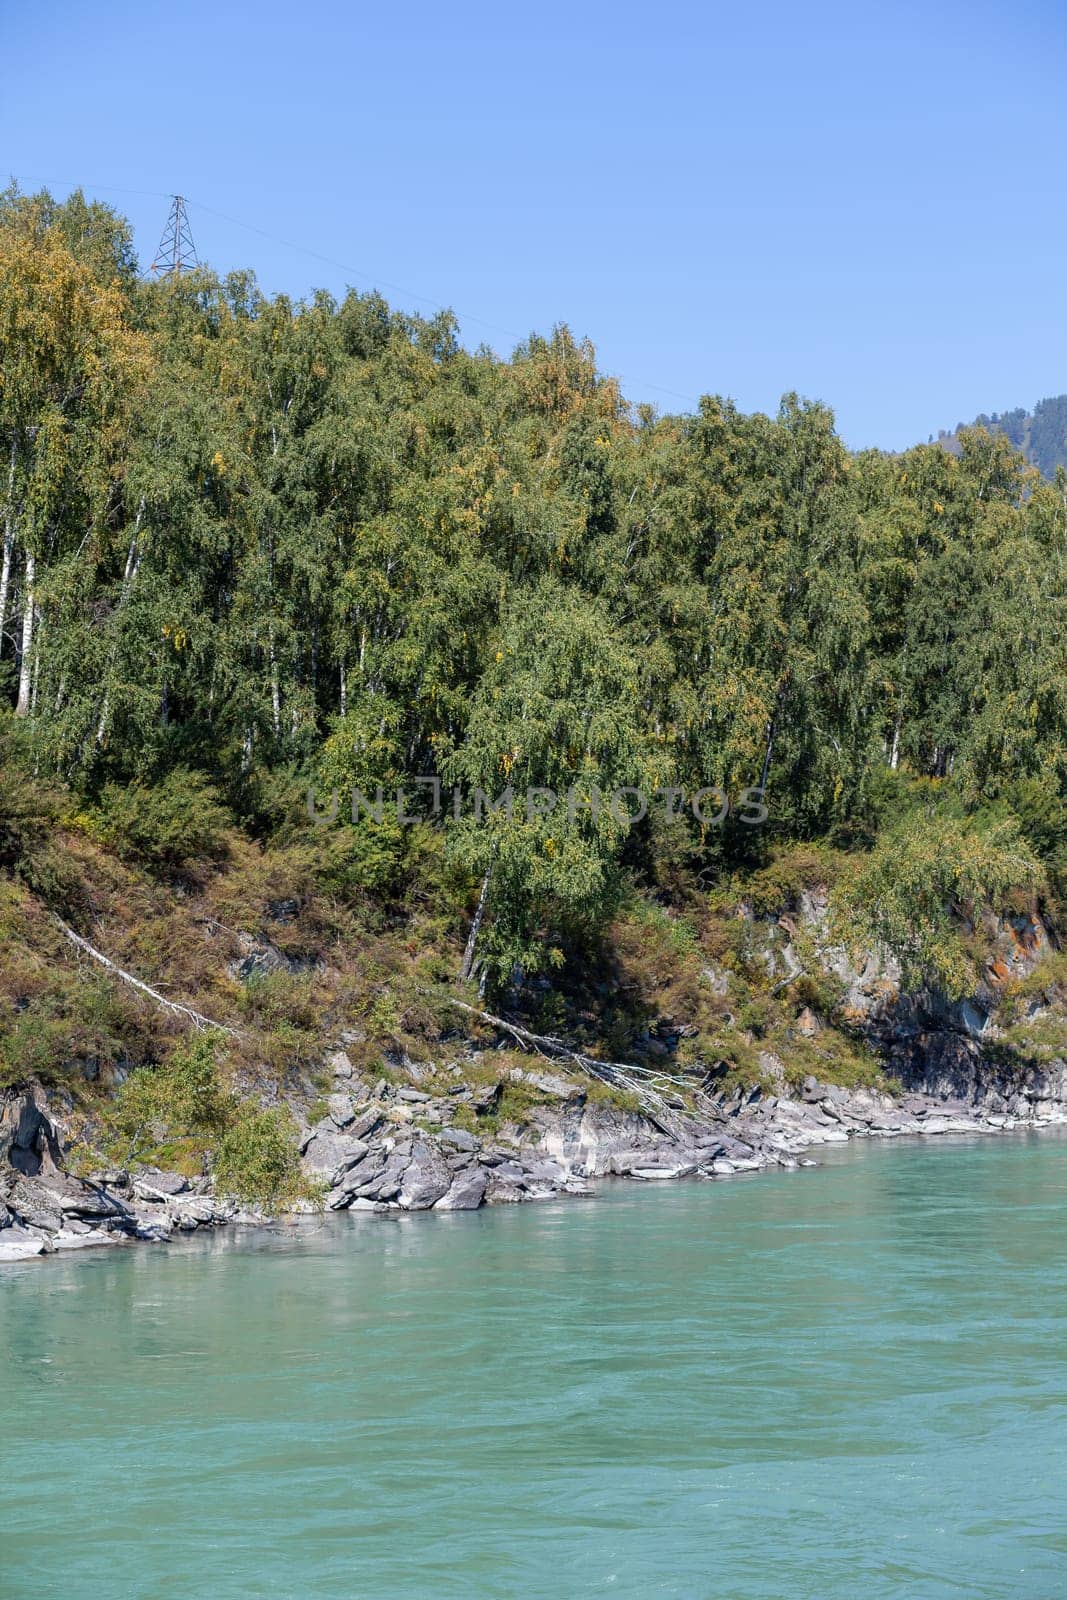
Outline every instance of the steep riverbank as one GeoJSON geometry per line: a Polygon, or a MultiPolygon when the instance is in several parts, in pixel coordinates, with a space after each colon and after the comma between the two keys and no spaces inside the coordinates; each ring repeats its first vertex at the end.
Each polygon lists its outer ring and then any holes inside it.
{"type": "MultiPolygon", "coordinates": [[[[982,1066],[979,1054],[959,1041],[954,1052],[944,1038],[928,1046],[906,1092],[896,1095],[869,1088],[850,1089],[806,1077],[798,1094],[757,1089],[718,1099],[702,1097],[699,1109],[653,1114],[620,1106],[577,1075],[518,1067],[475,1090],[457,1068],[454,1087],[429,1089],[427,1071],[411,1061],[372,1084],[353,1067],[342,1041],[328,1059],[333,1082],[323,1114],[305,1124],[301,1141],[304,1172],[320,1189],[326,1209],[376,1212],[475,1209],[484,1204],[520,1203],[566,1195],[590,1196],[598,1179],[621,1177],[646,1182],[686,1178],[717,1181],[742,1174],[814,1164],[819,1148],[857,1138],[991,1134],[1067,1123],[1067,1069],[1061,1064],[1008,1078],[982,1066]]],[[[31,1091],[10,1097],[0,1119],[0,1261],[131,1240],[160,1241],[181,1233],[233,1223],[260,1225],[268,1218],[216,1194],[211,1180],[153,1169],[104,1171],[81,1178],[65,1169],[63,1128],[41,1095],[31,1091]]]]}
{"type": "MultiPolygon", "coordinates": [[[[855,1138],[994,1133],[1067,1121],[1067,1060],[1063,961],[1049,926],[1033,912],[988,920],[983,979],[965,999],[902,987],[900,968],[885,950],[836,943],[825,891],[802,890],[780,916],[743,907],[731,927],[741,932],[747,966],[713,963],[694,948],[677,945],[669,918],[643,927],[644,959],[658,962],[655,1019],[632,1037],[635,1064],[621,1067],[555,1037],[480,1011],[450,990],[437,990],[430,1014],[425,990],[409,999],[407,1044],[368,1028],[373,1011],[361,998],[347,1026],[323,1028],[316,1054],[292,1055],[269,1067],[263,1057],[278,1041],[245,1039],[224,1082],[214,1062],[210,1033],[194,1031],[161,1069],[117,1070],[108,1084],[77,1069],[51,1088],[30,1077],[0,1100],[0,1261],[133,1239],[151,1241],[238,1221],[261,1224],[267,1213],[230,1199],[220,1143],[242,1104],[272,1123],[298,1206],[376,1212],[468,1209],[589,1193],[607,1176],[649,1182],[685,1177],[707,1181],[813,1163],[820,1148],[855,1138]],[[687,983],[699,1000],[721,1010],[720,1057],[712,1033],[688,1056],[687,983]],[[776,997],[795,990],[784,1017],[775,1013],[776,997]],[[762,995],[743,972],[761,974],[762,995]],[[139,1084],[160,1091],[131,1099],[139,1084]]],[[[285,958],[272,944],[247,940],[226,972],[248,1004],[269,993],[285,958]]],[[[219,969],[214,925],[196,932],[212,975],[219,969]]],[[[624,989],[617,977],[598,997],[607,1018],[624,989]]],[[[254,1182],[243,1193],[278,1193],[254,1182]]],[[[263,1151],[251,1149],[252,1178],[263,1151]]]]}

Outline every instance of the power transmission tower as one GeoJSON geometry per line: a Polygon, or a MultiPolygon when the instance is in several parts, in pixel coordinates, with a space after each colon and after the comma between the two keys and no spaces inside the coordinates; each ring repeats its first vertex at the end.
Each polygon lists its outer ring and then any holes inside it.
{"type": "Polygon", "coordinates": [[[184,198],[179,195],[174,195],[169,216],[150,270],[161,276],[174,276],[197,268],[199,263],[192,237],[184,198]]]}

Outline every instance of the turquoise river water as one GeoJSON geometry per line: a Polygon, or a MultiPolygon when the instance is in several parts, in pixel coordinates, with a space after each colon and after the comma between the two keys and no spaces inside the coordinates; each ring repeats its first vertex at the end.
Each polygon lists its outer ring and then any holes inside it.
{"type": "Polygon", "coordinates": [[[933,1144],[870,1144],[832,1153],[820,1170],[709,1184],[604,1184],[599,1197],[447,1216],[335,1217],[267,1231],[107,1250],[0,1268],[0,1595],[5,1600],[202,1600],[610,1596],[745,1600],[1067,1596],[1067,1139],[1050,1136],[933,1144]]]}

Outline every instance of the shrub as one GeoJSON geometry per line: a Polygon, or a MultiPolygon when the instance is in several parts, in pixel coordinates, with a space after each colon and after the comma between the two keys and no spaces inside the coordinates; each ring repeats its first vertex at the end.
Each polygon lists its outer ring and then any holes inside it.
{"type": "Polygon", "coordinates": [[[243,1203],[276,1208],[313,1193],[302,1177],[295,1129],[286,1113],[241,1103],[224,1084],[217,1060],[222,1041],[218,1034],[200,1034],[176,1049],[167,1064],[138,1071],[123,1084],[114,1102],[112,1156],[126,1162],[149,1160],[191,1171],[202,1169],[212,1153],[217,1189],[243,1203]]]}
{"type": "Polygon", "coordinates": [[[364,894],[389,895],[399,891],[402,879],[405,839],[394,815],[385,814],[381,825],[362,816],[358,825],[342,822],[322,828],[314,843],[314,875],[319,888],[344,900],[364,894]]]}
{"type": "Polygon", "coordinates": [[[244,1109],[223,1136],[218,1148],[214,1165],[216,1184],[220,1191],[245,1204],[255,1204],[271,1210],[282,1208],[300,1198],[309,1198],[312,1192],[301,1171],[295,1128],[287,1114],[274,1108],[266,1110],[244,1109]]]}
{"type": "Polygon", "coordinates": [[[125,786],[107,784],[100,799],[96,828],[102,839],[123,859],[135,861],[156,869],[173,870],[198,860],[213,861],[226,857],[230,816],[205,778],[186,769],[177,769],[151,787],[138,783],[125,786]]]}
{"type": "Polygon", "coordinates": [[[778,850],[770,864],[749,876],[735,879],[726,895],[720,892],[712,897],[712,904],[719,908],[743,895],[757,917],[771,917],[797,908],[804,892],[832,885],[840,871],[840,861],[833,851],[816,844],[800,844],[778,850]]]}
{"type": "Polygon", "coordinates": [[[1046,867],[1059,914],[1067,904],[1067,802],[1057,791],[1053,784],[1031,779],[1018,781],[1005,787],[1000,798],[1018,820],[1021,835],[1046,867]]]}
{"type": "Polygon", "coordinates": [[[0,866],[17,867],[35,850],[43,846],[56,819],[59,807],[58,798],[25,775],[14,763],[3,759],[4,747],[0,742],[0,866]]]}
{"type": "Polygon", "coordinates": [[[220,1041],[217,1034],[201,1034],[175,1049],[167,1064],[141,1069],[123,1083],[114,1102],[113,1124],[118,1135],[130,1144],[124,1159],[131,1162],[151,1144],[158,1146],[196,1136],[217,1134],[226,1128],[234,1113],[234,1097],[223,1087],[216,1059],[220,1041]]]}

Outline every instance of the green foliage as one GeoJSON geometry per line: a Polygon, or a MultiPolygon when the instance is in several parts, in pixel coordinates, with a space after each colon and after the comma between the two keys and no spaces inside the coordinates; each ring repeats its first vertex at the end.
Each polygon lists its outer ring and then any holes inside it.
{"type": "Polygon", "coordinates": [[[984,913],[999,913],[1012,892],[1034,895],[1045,880],[1040,864],[1026,845],[1014,820],[966,821],[936,811],[916,814],[886,833],[842,893],[841,905],[875,939],[880,940],[900,959],[905,985],[935,983],[951,996],[960,997],[972,989],[979,975],[959,933],[961,922],[977,928],[984,913]]]}
{"type": "MultiPolygon", "coordinates": [[[[1027,458],[1047,479],[1054,480],[1058,469],[1067,467],[1067,394],[1039,400],[1031,414],[1020,408],[1001,414],[980,415],[972,426],[1003,433],[1014,448],[1027,458]]],[[[953,434],[945,436],[946,448],[958,447],[958,439],[963,431],[962,423],[953,434]]]]}
{"type": "Polygon", "coordinates": [[[1067,908],[1067,800],[1048,780],[1020,779],[1004,787],[1000,796],[1002,808],[1017,819],[1021,835],[1042,863],[1047,873],[1050,889],[1060,910],[1067,908]]]}
{"type": "Polygon", "coordinates": [[[301,1174],[295,1126],[286,1113],[241,1102],[225,1085],[218,1062],[223,1043],[220,1035],[204,1033],[175,1048],[166,1064],[134,1072],[121,1086],[110,1107],[110,1153],[125,1163],[165,1164],[194,1174],[211,1166],[219,1192],[244,1203],[277,1209],[312,1195],[301,1174]]]}
{"type": "Polygon", "coordinates": [[[214,1166],[215,1180],[219,1192],[244,1203],[275,1211],[292,1205],[296,1200],[312,1198],[312,1191],[301,1172],[295,1127],[288,1115],[275,1108],[259,1110],[245,1108],[225,1131],[217,1149],[214,1166]]]}
{"type": "Polygon", "coordinates": [[[0,866],[10,869],[23,867],[32,854],[46,843],[59,818],[59,800],[50,791],[34,781],[25,769],[29,752],[20,746],[17,729],[9,715],[0,712],[0,866]]]}
{"type": "MultiPolygon", "coordinates": [[[[417,922],[436,979],[455,975],[479,904],[483,908],[465,974],[500,995],[528,995],[539,971],[561,991],[615,934],[638,999],[620,1034],[662,1005],[710,1040],[721,1018],[700,983],[702,918],[745,899],[759,920],[789,913],[804,891],[849,877],[844,850],[875,850],[842,904],[899,950],[909,975],[966,986],[974,965],[954,926],[1015,889],[1062,904],[1067,872],[1067,566],[1062,487],[1037,480],[1004,433],[964,429],[952,447],[849,454],[826,407],[787,394],[775,416],[749,415],[711,395],[686,417],[632,410],[584,344],[563,327],[527,339],[508,360],[459,347],[454,319],[394,313],[378,295],[266,296],[249,273],[144,283],[134,273],[128,226],[104,206],[8,191],[0,200],[0,492],[7,584],[0,628],[0,865],[69,919],[85,918],[101,893],[66,847],[67,813],[162,886],[207,865],[241,864],[215,920],[258,935],[272,898],[317,906],[307,942],[335,953],[417,922]],[[672,792],[678,816],[626,826],[602,799],[621,786],[672,792]],[[442,780],[445,816],[402,827],[390,797],[419,777],[442,780]],[[726,824],[700,823],[680,798],[716,785],[730,796],[726,824]],[[303,807],[307,781],[340,797],[339,821],[315,829],[303,807]],[[347,821],[352,787],[386,796],[383,820],[347,821]],[[516,808],[472,818],[472,791],[512,787],[516,808]],[[633,886],[668,907],[670,929],[632,915],[633,886]],[[746,827],[740,797],[765,787],[767,827],[746,827]],[[449,785],[468,793],[462,821],[449,819],[449,785]],[[554,811],[524,802],[538,788],[558,795],[554,811]]],[[[369,1001],[376,1043],[430,1026],[414,1000],[416,960],[404,951],[369,1001]]],[[[270,1031],[273,1065],[312,1035],[306,1004],[250,990],[239,1002],[270,1031]]],[[[1045,407],[1028,447],[1050,447],[1061,408],[1045,407]]],[[[738,943],[736,966],[760,1007],[754,960],[738,943]]]]}
{"type": "Polygon", "coordinates": [[[135,1072],[123,1083],[115,1097],[113,1119],[116,1132],[131,1145],[124,1159],[132,1160],[149,1144],[162,1145],[177,1139],[217,1135],[226,1128],[234,1113],[234,1099],[222,1086],[217,1061],[221,1041],[214,1035],[204,1034],[175,1049],[167,1063],[135,1072]]]}
{"type": "Polygon", "coordinates": [[[726,890],[717,892],[712,901],[721,907],[743,898],[757,917],[776,917],[782,913],[797,910],[804,894],[814,890],[826,891],[836,882],[841,870],[841,859],[832,851],[816,844],[804,844],[776,848],[767,866],[734,878],[726,890]]]}
{"type": "Polygon", "coordinates": [[[227,852],[227,834],[232,822],[211,786],[199,775],[179,767],[151,787],[137,781],[128,785],[108,784],[101,795],[96,826],[102,839],[123,859],[138,862],[160,870],[171,871],[196,862],[219,861],[227,852]]]}

